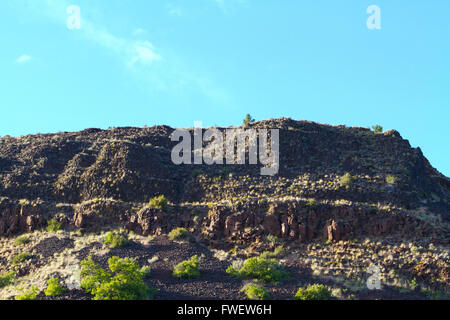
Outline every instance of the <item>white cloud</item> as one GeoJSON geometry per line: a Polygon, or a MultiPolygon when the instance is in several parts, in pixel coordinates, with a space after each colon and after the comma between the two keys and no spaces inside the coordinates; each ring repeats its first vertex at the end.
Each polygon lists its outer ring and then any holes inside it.
{"type": "Polygon", "coordinates": [[[161,60],[163,58],[154,52],[154,50],[153,46],[150,42],[146,41],[142,41],[144,42],[136,42],[132,48],[131,47],[132,53],[131,60],[128,62],[132,65],[137,64],[135,63],[140,63],[144,65],[150,65],[154,62],[161,60]]]}
{"type": "MultiPolygon", "coordinates": [[[[139,28],[130,32],[134,35],[128,38],[115,35],[103,26],[93,22],[86,16],[88,11],[83,5],[81,9],[83,22],[80,29],[69,31],[81,34],[84,38],[96,44],[100,47],[112,53],[127,69],[129,73],[139,81],[140,85],[150,91],[158,90],[167,91],[174,95],[190,92],[199,93],[220,104],[228,104],[229,97],[228,92],[219,87],[209,78],[192,69],[180,59],[179,54],[171,54],[165,50],[166,58],[161,49],[154,46],[150,41],[134,38],[134,36],[141,36],[147,32],[143,29],[139,28]]],[[[67,14],[65,9],[71,4],[66,0],[16,0],[12,3],[22,12],[28,12],[35,16],[39,15],[50,19],[62,28],[66,27],[67,14]]],[[[173,14],[182,13],[174,8],[173,14]]]]}
{"type": "Polygon", "coordinates": [[[32,59],[32,57],[28,55],[24,54],[22,55],[16,59],[16,63],[21,64],[23,64],[31,61],[32,59]]]}
{"type": "Polygon", "coordinates": [[[216,4],[224,14],[228,14],[229,11],[237,6],[247,5],[248,1],[246,0],[207,0],[216,4]]]}
{"type": "Polygon", "coordinates": [[[135,28],[137,29],[133,30],[132,34],[134,35],[132,36],[138,36],[142,35],[146,33],[146,30],[145,30],[141,28],[135,28]]]}
{"type": "Polygon", "coordinates": [[[180,6],[179,5],[175,5],[171,3],[168,3],[166,7],[168,11],[169,15],[178,16],[182,16],[182,10],[180,6]]]}

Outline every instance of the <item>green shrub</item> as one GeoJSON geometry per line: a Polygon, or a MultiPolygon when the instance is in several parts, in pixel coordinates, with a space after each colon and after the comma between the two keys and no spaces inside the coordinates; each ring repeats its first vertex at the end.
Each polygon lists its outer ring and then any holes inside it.
{"type": "Polygon", "coordinates": [[[396,184],[397,180],[397,177],[390,175],[386,177],[386,183],[391,184],[396,184]]]}
{"type": "Polygon", "coordinates": [[[238,271],[233,265],[227,268],[226,272],[236,277],[243,279],[253,279],[261,281],[268,283],[277,283],[281,281],[289,279],[289,274],[284,270],[277,260],[273,259],[267,259],[260,257],[253,257],[253,258],[246,259],[243,264],[238,271]]]}
{"type": "Polygon", "coordinates": [[[14,271],[10,271],[10,272],[0,275],[0,288],[6,287],[7,286],[13,283],[15,279],[16,275],[14,271]]]}
{"type": "Polygon", "coordinates": [[[46,231],[49,232],[57,232],[57,231],[61,230],[62,226],[63,225],[59,222],[53,219],[49,220],[48,219],[47,224],[46,231]]]}
{"type": "Polygon", "coordinates": [[[151,199],[150,200],[148,204],[149,207],[159,209],[164,211],[167,210],[168,201],[164,195],[160,195],[162,196],[158,196],[151,199]]]}
{"type": "Polygon", "coordinates": [[[111,246],[109,247],[112,248],[121,248],[127,246],[129,243],[128,239],[124,236],[123,235],[115,234],[112,232],[108,232],[106,235],[104,242],[104,244],[111,246]]]}
{"type": "Polygon", "coordinates": [[[312,284],[314,285],[310,285],[306,288],[299,288],[296,294],[295,297],[296,300],[327,300],[331,298],[331,292],[326,286],[318,284],[312,284]]]}
{"type": "Polygon", "coordinates": [[[310,199],[306,202],[308,203],[306,204],[308,208],[312,209],[316,209],[318,205],[315,199],[310,199]]]}
{"type": "Polygon", "coordinates": [[[267,289],[263,286],[255,284],[248,284],[240,291],[245,293],[249,299],[258,300],[263,300],[270,299],[271,297],[267,289]]]}
{"type": "Polygon", "coordinates": [[[26,244],[30,242],[30,240],[29,236],[25,234],[20,236],[15,239],[15,244],[18,245],[22,245],[26,244]]]}
{"type": "Polygon", "coordinates": [[[33,286],[28,290],[26,291],[21,295],[15,296],[15,300],[36,300],[37,297],[40,291],[37,287],[33,286]]]}
{"type": "Polygon", "coordinates": [[[51,296],[56,297],[61,295],[64,293],[64,289],[59,283],[59,279],[55,277],[50,279],[47,282],[48,287],[44,290],[44,294],[47,296],[51,296]]]}
{"type": "Polygon", "coordinates": [[[140,300],[148,298],[153,298],[155,291],[149,288],[144,281],[144,274],[139,266],[134,259],[128,258],[111,257],[108,261],[109,270],[105,270],[100,266],[94,263],[91,256],[81,262],[81,287],[87,292],[93,295],[93,300],[140,300]]]}
{"type": "Polygon", "coordinates": [[[141,269],[142,275],[143,273],[144,278],[149,278],[151,274],[151,268],[148,266],[143,266],[141,269]]]}
{"type": "Polygon", "coordinates": [[[274,244],[282,242],[283,241],[276,236],[272,235],[267,235],[265,238],[266,241],[270,243],[274,243],[274,244]]]}
{"type": "Polygon", "coordinates": [[[421,292],[426,295],[428,299],[435,300],[446,300],[450,299],[450,295],[447,292],[443,291],[435,290],[428,288],[423,288],[422,287],[421,292]]]}
{"type": "Polygon", "coordinates": [[[244,126],[248,126],[251,123],[255,122],[255,121],[251,116],[250,114],[246,114],[245,119],[244,117],[243,124],[244,126]]]}
{"type": "Polygon", "coordinates": [[[274,251],[266,251],[261,254],[260,257],[264,259],[280,258],[286,255],[287,253],[287,251],[282,245],[275,247],[274,251]]]}
{"type": "Polygon", "coordinates": [[[353,179],[349,172],[345,174],[345,175],[340,178],[340,184],[341,186],[350,187],[352,183],[353,179]]]}
{"type": "Polygon", "coordinates": [[[186,228],[184,228],[180,227],[180,228],[173,229],[169,234],[169,239],[173,241],[175,240],[179,240],[188,238],[190,234],[189,233],[186,228]]]}
{"type": "Polygon", "coordinates": [[[418,284],[416,280],[417,279],[412,279],[414,280],[411,280],[409,285],[410,289],[414,291],[415,290],[417,289],[419,285],[418,284]]]}
{"type": "Polygon", "coordinates": [[[383,127],[379,125],[375,125],[373,126],[372,127],[372,128],[375,134],[376,133],[382,133],[383,131],[383,127]]]}
{"type": "Polygon", "coordinates": [[[175,267],[173,271],[173,276],[180,278],[199,278],[200,276],[200,272],[198,268],[199,263],[197,254],[188,260],[186,260],[180,263],[176,266],[175,267]]]}
{"type": "Polygon", "coordinates": [[[31,257],[30,253],[26,252],[22,253],[21,253],[14,256],[11,261],[14,265],[22,263],[31,258],[31,257]]]}

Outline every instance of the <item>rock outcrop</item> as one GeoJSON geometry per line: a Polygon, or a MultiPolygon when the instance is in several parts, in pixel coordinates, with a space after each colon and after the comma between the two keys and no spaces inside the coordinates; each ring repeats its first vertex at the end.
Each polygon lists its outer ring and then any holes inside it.
{"type": "Polygon", "coordinates": [[[9,236],[43,227],[48,219],[55,218],[68,227],[95,230],[113,226],[127,228],[144,235],[165,233],[178,226],[183,226],[208,239],[256,239],[268,235],[304,242],[320,239],[336,241],[353,237],[375,236],[396,233],[414,236],[434,234],[450,221],[450,180],[431,167],[419,148],[415,149],[394,130],[378,135],[368,129],[324,125],[311,122],[286,119],[274,119],[250,124],[255,129],[267,128],[280,130],[280,170],[278,176],[260,176],[260,165],[174,165],[171,160],[171,151],[175,143],[170,140],[171,127],[92,129],[72,133],[42,134],[14,138],[4,137],[0,139],[0,236],[9,236]],[[145,206],[149,199],[158,195],[165,195],[171,203],[167,212],[145,206]],[[348,172],[352,182],[342,184],[341,177],[348,172]]]}

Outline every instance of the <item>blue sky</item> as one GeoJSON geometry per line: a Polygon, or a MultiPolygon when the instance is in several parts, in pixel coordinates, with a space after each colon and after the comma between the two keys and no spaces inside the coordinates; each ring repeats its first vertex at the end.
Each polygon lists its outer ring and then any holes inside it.
{"type": "Polygon", "coordinates": [[[2,44],[0,52],[0,135],[20,135],[40,132],[75,131],[90,127],[138,126],[164,124],[176,127],[192,127],[195,120],[201,120],[205,126],[224,126],[240,124],[245,114],[250,112],[255,119],[288,117],[325,123],[367,127],[380,123],[385,129],[396,129],[415,147],[420,146],[433,165],[446,175],[450,175],[449,121],[450,115],[450,0],[383,1],[379,0],[314,1],[234,0],[151,0],[2,0],[0,4],[0,30],[2,44]],[[78,5],[81,9],[81,30],[69,30],[66,26],[68,5],[78,5]],[[369,16],[366,11],[370,4],[381,8],[381,30],[369,30],[365,24],[369,16]]]}

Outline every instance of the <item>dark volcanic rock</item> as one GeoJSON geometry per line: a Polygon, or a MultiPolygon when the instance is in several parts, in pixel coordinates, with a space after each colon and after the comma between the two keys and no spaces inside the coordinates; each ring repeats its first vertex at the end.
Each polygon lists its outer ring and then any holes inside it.
{"type": "Polygon", "coordinates": [[[171,151],[175,143],[169,139],[173,129],[166,126],[147,128],[116,128],[107,130],[91,129],[73,133],[41,134],[16,138],[4,137],[0,139],[0,235],[9,236],[43,227],[48,219],[62,213],[73,227],[96,230],[111,226],[125,227],[143,234],[159,234],[167,232],[176,226],[184,226],[213,239],[224,237],[233,239],[270,234],[285,238],[306,241],[316,238],[325,238],[335,241],[360,233],[375,235],[409,230],[408,223],[420,224],[402,211],[424,207],[426,212],[438,214],[447,222],[450,218],[450,180],[431,167],[419,148],[415,149],[394,130],[378,135],[368,129],[324,125],[306,121],[296,121],[289,119],[273,119],[250,124],[255,129],[270,128],[280,130],[280,172],[274,177],[260,176],[259,165],[232,166],[212,165],[174,165],[171,160],[171,151]],[[155,195],[165,195],[172,203],[168,212],[143,207],[145,203],[155,195]],[[310,199],[327,204],[314,210],[303,202],[291,199],[310,199]],[[213,207],[205,213],[200,207],[209,202],[216,204],[226,199],[232,204],[213,207]],[[282,199],[286,197],[292,200],[272,204],[272,209],[258,199],[282,199]],[[348,172],[353,177],[351,184],[342,185],[339,178],[348,172]],[[202,202],[189,210],[179,207],[181,203],[202,202]],[[377,214],[370,213],[368,206],[387,207],[392,209],[375,210],[377,214]],[[347,206],[336,206],[333,202],[347,200],[347,206]],[[388,178],[394,178],[395,183],[387,183],[388,178]],[[191,210],[201,210],[201,215],[191,210]]]}

